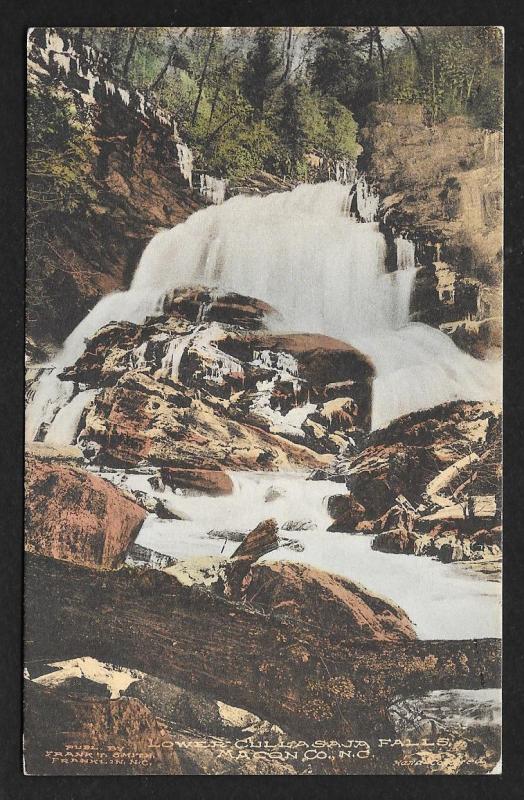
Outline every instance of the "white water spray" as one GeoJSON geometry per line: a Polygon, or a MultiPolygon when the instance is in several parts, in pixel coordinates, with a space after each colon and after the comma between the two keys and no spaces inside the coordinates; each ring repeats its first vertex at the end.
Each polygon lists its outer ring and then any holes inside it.
{"type": "MultiPolygon", "coordinates": [[[[84,350],[84,340],[108,322],[126,319],[139,323],[162,309],[165,298],[177,287],[200,285],[234,291],[266,301],[280,312],[282,330],[328,334],[351,344],[371,358],[376,370],[373,392],[372,427],[376,428],[405,413],[457,399],[486,401],[500,399],[500,364],[479,361],[460,351],[446,335],[428,326],[409,322],[410,295],[416,271],[413,244],[404,239],[396,239],[398,272],[388,273],[385,266],[386,244],[374,220],[380,202],[361,177],[353,189],[335,182],[300,186],[293,191],[260,197],[235,196],[219,206],[211,206],[192,215],[186,222],[156,235],[145,249],[129,290],[104,297],[68,338],[56,363],[60,367],[73,363],[84,350]],[[350,214],[355,195],[361,223],[350,214]]],[[[30,431],[34,431],[45,407],[52,405],[52,378],[48,377],[46,391],[38,389],[29,409],[30,431]]]]}

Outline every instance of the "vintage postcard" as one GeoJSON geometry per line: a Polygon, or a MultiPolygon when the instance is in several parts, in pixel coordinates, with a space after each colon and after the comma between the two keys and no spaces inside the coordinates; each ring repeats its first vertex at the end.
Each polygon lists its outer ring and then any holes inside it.
{"type": "Polygon", "coordinates": [[[497,27],[31,28],[27,36],[27,183],[24,768],[27,775],[430,775],[499,774],[501,770],[501,446],[503,217],[503,28],[497,27]]]}

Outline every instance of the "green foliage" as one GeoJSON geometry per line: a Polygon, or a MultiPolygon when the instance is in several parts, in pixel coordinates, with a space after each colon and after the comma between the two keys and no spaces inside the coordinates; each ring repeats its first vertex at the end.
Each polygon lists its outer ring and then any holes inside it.
{"type": "Polygon", "coordinates": [[[359,151],[357,121],[365,119],[367,106],[374,100],[423,104],[427,124],[434,124],[456,114],[468,115],[475,125],[498,129],[502,123],[502,34],[495,27],[403,28],[314,28],[308,29],[263,27],[258,29],[174,28],[85,29],[84,40],[109,53],[116,78],[129,81],[175,114],[182,134],[195,153],[195,166],[239,182],[257,170],[266,170],[300,179],[306,176],[307,154],[312,148],[331,159],[355,158],[359,151]]]}
{"type": "Polygon", "coordinates": [[[41,85],[35,86],[29,83],[27,106],[27,158],[26,162],[27,220],[26,232],[27,264],[26,294],[29,325],[47,317],[49,302],[49,286],[57,282],[63,287],[74,270],[71,258],[67,258],[53,246],[53,230],[56,225],[61,229],[65,219],[77,212],[83,213],[90,202],[97,198],[91,179],[92,162],[94,146],[89,124],[80,118],[75,105],[57,90],[41,85]]]}
{"type": "Polygon", "coordinates": [[[71,212],[96,197],[89,178],[93,148],[93,141],[87,124],[79,118],[75,105],[55,90],[41,86],[37,88],[29,85],[27,111],[27,196],[31,211],[31,219],[50,212],[71,212]]]}
{"type": "Polygon", "coordinates": [[[357,141],[358,126],[351,112],[335,99],[327,97],[322,104],[323,113],[326,121],[326,136],[318,147],[334,158],[356,158],[362,149],[357,141]]]}
{"type": "Polygon", "coordinates": [[[256,111],[259,117],[263,114],[279,79],[278,71],[281,66],[281,60],[277,51],[276,32],[271,28],[258,28],[255,35],[253,46],[248,53],[245,67],[242,77],[242,87],[244,95],[256,111]]]}
{"type": "Polygon", "coordinates": [[[309,64],[308,71],[312,88],[325,96],[334,98],[346,106],[350,106],[365,79],[366,67],[354,35],[342,28],[331,27],[322,30],[319,35],[318,42],[314,55],[309,64]]]}
{"type": "Polygon", "coordinates": [[[500,128],[502,123],[502,37],[500,29],[489,27],[433,28],[418,45],[416,50],[408,44],[391,54],[388,60],[385,81],[386,98],[394,101],[423,104],[428,124],[435,124],[459,113],[469,116],[477,125],[493,129],[500,128]]]}

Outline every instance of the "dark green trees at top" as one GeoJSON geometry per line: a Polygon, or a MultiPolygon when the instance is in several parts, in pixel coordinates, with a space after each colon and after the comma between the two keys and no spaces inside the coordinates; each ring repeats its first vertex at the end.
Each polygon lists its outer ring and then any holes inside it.
{"type": "Polygon", "coordinates": [[[242,79],[242,87],[244,95],[255,110],[257,116],[261,118],[267,109],[268,104],[274,92],[282,77],[281,72],[281,60],[277,44],[277,35],[274,29],[265,27],[257,29],[254,39],[254,43],[247,56],[246,63],[242,79]]]}
{"type": "Polygon", "coordinates": [[[344,105],[350,107],[353,100],[359,91],[366,72],[366,62],[361,56],[360,48],[355,33],[351,33],[343,28],[330,27],[322,30],[318,37],[318,44],[309,65],[309,74],[312,88],[323,95],[335,98],[344,105]]]}

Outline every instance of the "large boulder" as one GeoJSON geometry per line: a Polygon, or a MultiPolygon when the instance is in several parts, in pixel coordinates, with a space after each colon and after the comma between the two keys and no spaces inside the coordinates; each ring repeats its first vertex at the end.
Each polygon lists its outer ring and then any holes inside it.
{"type": "Polygon", "coordinates": [[[415,509],[431,498],[425,498],[426,489],[434,479],[450,467],[462,463],[462,469],[451,470],[454,477],[439,489],[445,503],[457,502],[449,499],[453,493],[468,491],[479,494],[487,492],[488,483],[492,492],[498,491],[501,432],[501,407],[494,403],[455,401],[426,410],[408,414],[369,434],[362,448],[357,454],[339,457],[333,473],[338,477],[344,476],[347,487],[357,502],[363,505],[366,511],[365,519],[376,520],[394,506],[397,495],[403,495],[415,509]],[[471,469],[469,454],[474,454],[481,469],[471,469]],[[460,487],[466,477],[468,486],[460,487]]]}
{"type": "Polygon", "coordinates": [[[25,490],[25,549],[29,552],[41,554],[87,566],[103,569],[116,569],[123,563],[128,549],[135,539],[146,516],[146,512],[109,482],[83,469],[30,456],[27,460],[25,490]]]}
{"type": "Polygon", "coordinates": [[[399,554],[413,554],[415,550],[416,537],[408,532],[406,529],[400,529],[396,529],[388,530],[378,534],[374,538],[372,542],[372,549],[381,552],[399,554]]]}
{"type": "Polygon", "coordinates": [[[318,334],[273,334],[263,327],[263,319],[273,310],[261,301],[232,293],[222,295],[197,287],[174,290],[164,304],[164,313],[147,319],[142,325],[124,321],[108,323],[87,340],[84,354],[60,372],[60,380],[73,382],[78,387],[100,390],[86,409],[75,433],[87,458],[100,463],[130,465],[145,459],[160,466],[212,470],[225,466],[238,469],[320,468],[327,460],[317,456],[340,453],[370,426],[371,388],[374,371],[368,359],[349,344],[318,334]]]}
{"type": "Polygon", "coordinates": [[[365,514],[365,510],[364,506],[357,502],[351,493],[340,494],[329,497],[327,507],[328,512],[334,521],[328,528],[329,531],[343,532],[354,532],[358,523],[362,521],[365,514]]]}
{"type": "Polygon", "coordinates": [[[280,561],[269,563],[256,563],[251,567],[250,579],[245,595],[245,600],[272,612],[294,617],[307,625],[315,626],[332,635],[334,639],[372,639],[382,641],[392,641],[416,638],[416,634],[408,617],[403,610],[389,601],[373,594],[361,586],[340,576],[331,574],[303,564],[280,561]]]}
{"type": "Polygon", "coordinates": [[[84,429],[80,433],[78,441],[87,457],[92,454],[101,463],[123,466],[133,466],[145,461],[157,466],[183,469],[215,471],[221,468],[275,470],[297,467],[312,468],[325,463],[325,459],[305,447],[258,428],[229,419],[222,404],[212,398],[201,399],[183,387],[157,380],[144,371],[132,370],[121,377],[115,386],[104,389],[96,398],[86,416],[84,429]]]}
{"type": "Polygon", "coordinates": [[[168,486],[173,490],[178,489],[187,490],[214,496],[227,495],[232,493],[233,489],[233,484],[229,475],[224,471],[219,469],[213,470],[197,470],[169,467],[163,467],[161,470],[161,476],[164,484],[168,486]]]}

